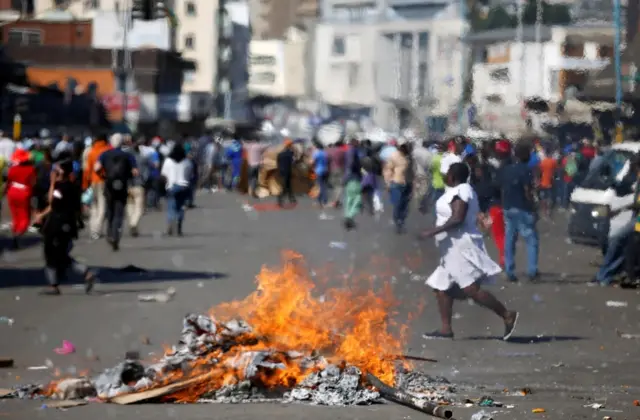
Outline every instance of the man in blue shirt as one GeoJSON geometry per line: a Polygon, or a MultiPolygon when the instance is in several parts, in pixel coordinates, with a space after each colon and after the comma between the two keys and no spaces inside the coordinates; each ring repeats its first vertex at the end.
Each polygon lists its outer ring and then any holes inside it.
{"type": "Polygon", "coordinates": [[[538,275],[538,263],[539,243],[536,225],[537,221],[537,216],[534,199],[534,183],[532,171],[528,164],[531,156],[530,145],[520,144],[515,149],[516,162],[508,164],[501,169],[499,176],[499,184],[501,189],[505,223],[505,271],[509,280],[513,282],[518,281],[515,272],[515,249],[518,236],[522,237],[526,244],[528,265],[526,272],[529,280],[534,281],[538,275]]]}

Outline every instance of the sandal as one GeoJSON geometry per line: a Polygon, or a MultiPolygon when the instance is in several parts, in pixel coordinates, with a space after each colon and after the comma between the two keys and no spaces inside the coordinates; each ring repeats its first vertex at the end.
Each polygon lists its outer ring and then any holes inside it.
{"type": "Polygon", "coordinates": [[[58,286],[56,285],[54,285],[44,290],[40,293],[41,295],[54,296],[61,295],[61,292],[58,286]]]}
{"type": "Polygon", "coordinates": [[[425,339],[430,340],[438,339],[443,340],[450,340],[454,338],[454,334],[452,333],[444,333],[438,330],[430,333],[425,333],[421,336],[425,339]]]}

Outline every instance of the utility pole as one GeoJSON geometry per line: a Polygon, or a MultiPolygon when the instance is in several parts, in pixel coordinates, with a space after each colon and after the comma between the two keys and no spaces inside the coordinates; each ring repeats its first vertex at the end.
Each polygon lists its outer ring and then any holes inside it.
{"type": "Polygon", "coordinates": [[[614,0],[614,6],[613,11],[615,35],[614,42],[614,59],[615,77],[616,93],[615,98],[616,102],[615,117],[615,141],[619,143],[623,141],[623,129],[621,120],[622,94],[621,60],[621,0],[614,0]]]}
{"type": "Polygon", "coordinates": [[[231,36],[227,33],[228,19],[226,11],[226,0],[218,0],[217,21],[218,40],[217,41],[217,64],[213,86],[215,91],[213,92],[214,104],[212,108],[212,117],[216,117],[231,118],[231,96],[233,91],[230,78],[231,52],[231,36]]]}
{"type": "Polygon", "coordinates": [[[460,130],[462,130],[462,123],[464,116],[464,109],[465,105],[464,101],[466,84],[468,75],[467,74],[467,63],[466,38],[468,34],[468,28],[470,24],[468,16],[467,0],[460,0],[460,12],[463,23],[460,46],[461,52],[461,85],[460,98],[458,103],[457,118],[460,130]]]}
{"type": "Polygon", "coordinates": [[[517,13],[517,19],[516,42],[520,47],[520,60],[519,83],[519,99],[521,102],[524,100],[525,92],[525,79],[524,75],[525,71],[525,49],[524,36],[523,19],[524,7],[525,5],[524,0],[518,0],[517,13]]]}
{"type": "Polygon", "coordinates": [[[544,75],[544,55],[542,42],[541,38],[541,34],[543,21],[543,0],[536,0],[536,12],[535,35],[535,41],[538,49],[539,55],[540,75],[544,75]]]}

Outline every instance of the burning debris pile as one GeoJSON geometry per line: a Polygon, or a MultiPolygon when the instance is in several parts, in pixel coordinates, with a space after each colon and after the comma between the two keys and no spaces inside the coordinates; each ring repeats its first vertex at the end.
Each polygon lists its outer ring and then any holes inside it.
{"type": "Polygon", "coordinates": [[[264,268],[257,278],[258,290],[243,301],[225,304],[213,309],[210,315],[187,315],[184,319],[180,340],[158,360],[145,366],[138,360],[127,360],[93,378],[64,379],[43,387],[31,386],[16,389],[15,397],[47,396],[62,399],[77,399],[93,397],[120,404],[153,401],[188,403],[199,402],[242,402],[272,400],[301,401],[322,405],[372,404],[383,398],[420,408],[420,404],[433,410],[442,409],[431,402],[447,402],[451,389],[447,383],[408,370],[408,362],[392,355],[401,354],[404,328],[390,320],[393,303],[389,290],[379,295],[370,290],[358,295],[350,289],[330,291],[321,298],[312,297],[313,285],[299,255],[289,252],[284,256],[284,268],[279,272],[264,268]]]}

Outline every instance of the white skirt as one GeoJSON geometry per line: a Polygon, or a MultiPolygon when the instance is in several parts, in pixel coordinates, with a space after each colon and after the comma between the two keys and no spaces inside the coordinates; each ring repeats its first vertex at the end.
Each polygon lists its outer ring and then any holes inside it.
{"type": "Polygon", "coordinates": [[[436,243],[440,252],[440,262],[436,269],[427,280],[426,284],[432,288],[441,291],[445,291],[456,285],[463,289],[480,280],[492,280],[494,276],[502,271],[501,267],[488,255],[481,236],[464,234],[459,238],[444,238],[436,243]]]}

